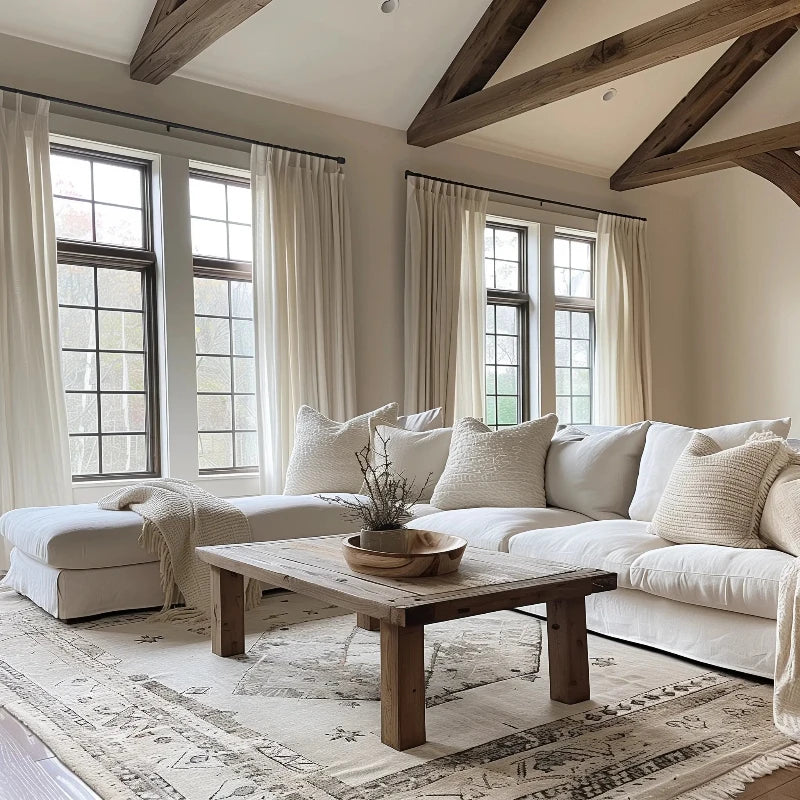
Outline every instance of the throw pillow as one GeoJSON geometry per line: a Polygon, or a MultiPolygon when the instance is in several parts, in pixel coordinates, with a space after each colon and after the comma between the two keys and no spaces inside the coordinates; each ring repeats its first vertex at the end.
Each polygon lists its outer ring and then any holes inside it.
{"type": "Polygon", "coordinates": [[[437,429],[441,429],[444,425],[444,419],[443,408],[437,408],[418,413],[398,417],[397,424],[400,428],[413,431],[425,431],[437,429]]]}
{"type": "Polygon", "coordinates": [[[781,470],[790,462],[792,455],[784,440],[768,433],[755,434],[744,444],[724,450],[709,436],[697,431],[675,465],[650,527],[650,531],[668,541],[679,544],[696,543],[755,549],[765,547],[758,534],[761,517],[770,487],[781,470]]]}
{"type": "Polygon", "coordinates": [[[772,486],[767,498],[760,526],[760,537],[766,544],[795,556],[800,556],[800,466],[795,463],[782,471],[772,486]]]}
{"type": "Polygon", "coordinates": [[[396,402],[357,417],[345,422],[333,421],[309,406],[301,406],[297,414],[294,445],[288,464],[284,491],[284,495],[298,495],[333,492],[357,493],[362,483],[362,478],[355,454],[366,446],[370,439],[370,420],[396,424],[398,406],[396,402]]]}
{"type": "Polygon", "coordinates": [[[545,484],[548,505],[577,512],[597,520],[626,518],[634,493],[649,422],[644,422],[613,430],[589,435],[578,428],[568,428],[556,435],[550,445],[546,461],[545,484]]]}
{"type": "Polygon", "coordinates": [[[477,419],[465,417],[454,424],[449,453],[445,468],[431,499],[433,505],[442,510],[476,507],[545,507],[544,469],[547,451],[557,425],[557,415],[551,414],[543,418],[511,427],[493,431],[477,419]]]}
{"type": "MultiPolygon", "coordinates": [[[[443,428],[427,431],[410,431],[400,427],[379,424],[372,427],[386,442],[386,451],[395,472],[414,482],[415,491],[419,492],[425,486],[419,502],[429,502],[444,469],[448,456],[452,433],[452,428],[443,428]]],[[[375,452],[382,455],[382,448],[380,440],[373,436],[373,447],[375,452]]],[[[362,482],[361,493],[365,493],[365,487],[362,482]]]]}
{"type": "MultiPolygon", "coordinates": [[[[655,421],[648,429],[635,492],[629,511],[630,519],[651,522],[668,482],[674,466],[695,433],[695,429],[655,421]]],[[[722,450],[744,444],[753,433],[769,431],[780,437],[788,436],[792,419],[756,421],[705,429],[701,431],[719,444],[722,450]]]]}

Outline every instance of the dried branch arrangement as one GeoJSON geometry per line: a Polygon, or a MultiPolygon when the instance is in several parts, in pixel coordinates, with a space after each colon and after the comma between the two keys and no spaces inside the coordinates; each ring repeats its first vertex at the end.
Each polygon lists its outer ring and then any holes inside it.
{"type": "Polygon", "coordinates": [[[361,529],[369,531],[387,531],[402,528],[404,524],[412,519],[411,509],[421,500],[433,474],[429,474],[423,486],[417,491],[414,479],[409,481],[403,474],[395,471],[386,449],[390,438],[385,438],[376,430],[374,435],[379,441],[382,452],[377,452],[371,442],[355,454],[363,477],[362,493],[367,495],[368,500],[342,498],[341,496],[320,498],[331,504],[342,507],[347,517],[361,524],[361,529]]]}

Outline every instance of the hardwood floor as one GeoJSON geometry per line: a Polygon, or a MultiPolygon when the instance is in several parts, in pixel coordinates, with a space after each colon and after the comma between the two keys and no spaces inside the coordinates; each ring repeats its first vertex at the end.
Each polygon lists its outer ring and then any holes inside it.
{"type": "MultiPolygon", "coordinates": [[[[101,798],[65,767],[43,743],[4,709],[0,708],[0,800],[101,800],[101,798]]],[[[792,768],[779,771],[752,783],[736,800],[800,800],[800,768],[792,768]]]]}

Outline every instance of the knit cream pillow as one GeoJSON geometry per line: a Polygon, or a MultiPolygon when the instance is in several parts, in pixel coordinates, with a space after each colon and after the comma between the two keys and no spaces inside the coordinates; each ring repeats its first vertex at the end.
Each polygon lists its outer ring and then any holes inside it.
{"type": "Polygon", "coordinates": [[[477,507],[545,507],[544,469],[548,448],[556,428],[557,418],[553,413],[544,418],[495,431],[473,418],[463,418],[454,424],[447,462],[430,501],[436,507],[443,510],[477,507]]]}
{"type": "MultiPolygon", "coordinates": [[[[760,537],[766,544],[795,556],[800,556],[800,466],[795,463],[783,470],[773,484],[768,495],[760,525],[760,537]]],[[[797,461],[797,453],[794,460],[797,461]]]]}
{"type": "Polygon", "coordinates": [[[793,457],[784,440],[769,433],[753,434],[744,445],[723,450],[710,436],[696,432],[674,467],[651,524],[650,531],[664,539],[676,543],[701,543],[753,549],[767,546],[758,538],[759,525],[769,489],[779,473],[793,457]]]}
{"type": "Polygon", "coordinates": [[[333,421],[309,406],[300,406],[296,421],[294,446],[288,463],[284,495],[298,495],[333,492],[358,493],[362,483],[362,476],[355,454],[370,443],[370,420],[380,423],[397,424],[398,404],[393,403],[345,422],[333,421]]]}

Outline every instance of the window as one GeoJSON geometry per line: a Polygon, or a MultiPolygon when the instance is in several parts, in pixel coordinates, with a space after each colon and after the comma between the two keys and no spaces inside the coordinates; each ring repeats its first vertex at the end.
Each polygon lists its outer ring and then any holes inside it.
{"type": "Polygon", "coordinates": [[[529,296],[527,292],[527,228],[491,222],[485,228],[485,260],[487,295],[486,343],[486,425],[496,429],[518,424],[525,418],[527,411],[527,377],[526,360],[529,296]]]}
{"type": "Polygon", "coordinates": [[[190,177],[191,230],[194,261],[194,290],[197,370],[198,444],[200,473],[253,472],[258,467],[258,444],[256,414],[252,281],[251,203],[249,183],[243,179],[196,171],[190,177]]]}
{"type": "Polygon", "coordinates": [[[53,146],[51,164],[58,256],[58,293],[63,377],[65,386],[72,471],[75,480],[125,476],[154,476],[159,474],[159,448],[155,306],[155,254],[152,248],[149,162],[82,149],[53,146]]]}
{"type": "Polygon", "coordinates": [[[555,288],[555,353],[556,375],[556,412],[561,424],[591,424],[593,412],[594,322],[593,274],[595,240],[589,236],[557,229],[554,241],[555,288]]]}

